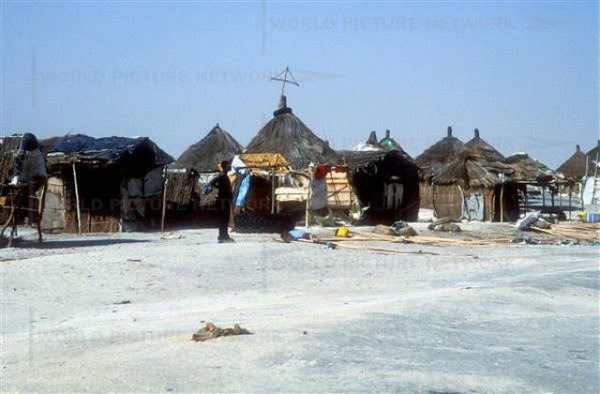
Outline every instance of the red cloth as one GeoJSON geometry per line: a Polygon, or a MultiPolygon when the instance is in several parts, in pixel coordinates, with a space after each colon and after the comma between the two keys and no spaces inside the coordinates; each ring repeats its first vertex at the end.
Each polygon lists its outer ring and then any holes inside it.
{"type": "Polygon", "coordinates": [[[324,179],[327,175],[329,173],[330,169],[329,165],[323,164],[319,165],[317,165],[315,171],[315,179],[319,180],[324,179]]]}

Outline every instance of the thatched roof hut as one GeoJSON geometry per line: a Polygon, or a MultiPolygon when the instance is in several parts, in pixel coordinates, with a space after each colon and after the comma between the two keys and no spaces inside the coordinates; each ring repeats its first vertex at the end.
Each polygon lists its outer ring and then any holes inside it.
{"type": "Polygon", "coordinates": [[[437,217],[458,220],[464,218],[471,220],[515,220],[519,214],[519,186],[511,181],[515,170],[510,166],[497,161],[492,161],[468,151],[466,151],[432,177],[431,185],[427,190],[427,194],[437,217]]]}
{"type": "Polygon", "coordinates": [[[497,162],[488,161],[484,157],[476,155],[470,152],[465,152],[456,159],[433,176],[432,183],[438,185],[458,185],[465,189],[488,188],[493,187],[501,182],[499,174],[503,174],[507,177],[514,173],[514,169],[507,165],[497,162]]]}
{"type": "Polygon", "coordinates": [[[562,173],[567,179],[572,180],[580,180],[586,173],[586,167],[588,158],[584,152],[582,152],[579,145],[576,145],[575,152],[562,164],[557,168],[557,172],[562,173]]]}
{"type": "Polygon", "coordinates": [[[548,183],[556,179],[555,174],[550,169],[550,168],[527,154],[522,152],[518,152],[508,157],[503,162],[508,165],[514,170],[514,174],[512,180],[522,183],[541,184],[548,183]]]}
{"type": "Polygon", "coordinates": [[[466,149],[465,144],[457,138],[452,135],[452,128],[448,127],[447,132],[447,136],[442,139],[424,151],[421,155],[417,156],[415,160],[421,169],[423,178],[427,179],[434,175],[438,171],[445,166],[460,156],[466,149]]]}
{"type": "Polygon", "coordinates": [[[296,116],[292,113],[292,109],[286,106],[286,97],[282,94],[277,111],[273,112],[274,117],[261,129],[248,145],[246,149],[246,153],[279,153],[283,155],[293,169],[307,168],[310,163],[333,163],[337,161],[337,155],[327,142],[317,136],[296,116]]]}
{"type": "Polygon", "coordinates": [[[506,158],[502,154],[487,142],[480,137],[480,133],[477,127],[474,131],[474,137],[469,141],[465,145],[469,151],[486,159],[494,161],[500,161],[506,158]]]}
{"type": "Polygon", "coordinates": [[[200,141],[192,145],[182,153],[173,166],[180,168],[191,168],[201,172],[216,171],[217,165],[224,160],[230,160],[243,149],[242,145],[226,131],[221,128],[217,123],[207,135],[200,141]]]}

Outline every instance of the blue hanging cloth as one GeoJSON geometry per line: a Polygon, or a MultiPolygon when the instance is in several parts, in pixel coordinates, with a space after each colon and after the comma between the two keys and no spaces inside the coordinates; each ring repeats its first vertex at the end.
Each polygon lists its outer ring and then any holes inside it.
{"type": "Polygon", "coordinates": [[[235,202],[235,206],[240,208],[244,207],[248,193],[250,185],[250,181],[251,175],[249,171],[244,177],[242,180],[239,188],[237,197],[235,202]]]}

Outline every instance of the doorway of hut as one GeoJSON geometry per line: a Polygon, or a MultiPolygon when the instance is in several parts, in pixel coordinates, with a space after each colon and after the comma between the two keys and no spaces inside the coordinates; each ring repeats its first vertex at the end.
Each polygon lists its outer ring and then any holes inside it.
{"type": "Polygon", "coordinates": [[[519,219],[521,211],[520,209],[519,198],[520,193],[525,192],[524,186],[516,183],[507,183],[494,186],[494,201],[493,220],[497,222],[513,222],[519,219]]]}

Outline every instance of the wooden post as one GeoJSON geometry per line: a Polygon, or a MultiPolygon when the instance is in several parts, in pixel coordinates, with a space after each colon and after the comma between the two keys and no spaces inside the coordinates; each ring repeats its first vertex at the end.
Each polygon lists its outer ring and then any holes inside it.
{"type": "Polygon", "coordinates": [[[78,233],[80,236],[82,232],[81,215],[80,199],[79,194],[77,177],[76,166],[74,162],[72,165],[73,174],[74,178],[74,182],[76,201],[77,217],[78,229],[78,233]]]}
{"type": "Polygon", "coordinates": [[[545,190],[546,192],[545,186],[542,186],[542,207],[543,207],[547,206],[545,204],[545,190]]]}
{"type": "Polygon", "coordinates": [[[313,180],[313,176],[312,165],[309,165],[309,178],[308,191],[306,200],[305,217],[305,227],[309,228],[310,224],[310,201],[312,196],[311,187],[313,180]]]}
{"type": "Polygon", "coordinates": [[[165,232],[164,231],[165,220],[166,212],[166,198],[167,194],[168,178],[165,177],[165,180],[163,186],[162,210],[161,221],[161,233],[165,232]]]}
{"type": "Polygon", "coordinates": [[[572,220],[571,214],[572,206],[572,184],[569,184],[569,220],[572,220]]]}
{"type": "Polygon", "coordinates": [[[500,205],[500,222],[504,223],[504,183],[501,183],[500,194],[500,199],[499,203],[500,205]]]}
{"type": "Polygon", "coordinates": [[[37,220],[38,232],[38,242],[42,242],[42,224],[43,214],[45,206],[45,201],[47,190],[47,179],[42,186],[40,198],[38,206],[38,216],[37,220]]]}
{"type": "Polygon", "coordinates": [[[275,212],[275,174],[274,169],[271,173],[271,184],[272,188],[271,195],[271,214],[274,214],[275,212]]]}

